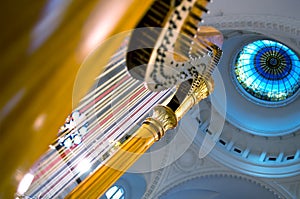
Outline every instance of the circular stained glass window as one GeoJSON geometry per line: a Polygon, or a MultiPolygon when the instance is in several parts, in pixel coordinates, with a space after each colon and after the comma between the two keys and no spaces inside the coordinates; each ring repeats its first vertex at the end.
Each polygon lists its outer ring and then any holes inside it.
{"type": "Polygon", "coordinates": [[[285,100],[294,95],[298,91],[300,84],[300,63],[299,58],[296,53],[286,46],[278,42],[270,40],[258,40],[244,46],[237,56],[235,61],[234,72],[236,78],[238,82],[245,91],[256,98],[269,102],[277,102],[285,100]]]}

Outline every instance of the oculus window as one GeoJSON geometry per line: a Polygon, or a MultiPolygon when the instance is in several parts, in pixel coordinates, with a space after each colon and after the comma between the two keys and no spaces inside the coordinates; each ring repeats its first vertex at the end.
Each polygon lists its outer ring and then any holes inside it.
{"type": "Polygon", "coordinates": [[[234,75],[238,83],[242,89],[255,98],[267,102],[281,102],[291,97],[299,90],[300,82],[300,63],[299,58],[295,52],[283,44],[272,40],[258,40],[244,46],[239,52],[236,57],[234,65],[234,75]]]}

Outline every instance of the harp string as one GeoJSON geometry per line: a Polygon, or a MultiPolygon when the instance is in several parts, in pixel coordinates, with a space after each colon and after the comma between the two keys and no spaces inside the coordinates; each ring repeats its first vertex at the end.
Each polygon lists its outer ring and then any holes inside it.
{"type": "MultiPolygon", "coordinates": [[[[73,130],[82,128],[87,125],[87,132],[82,138],[82,143],[66,148],[59,144],[59,137],[51,147],[35,164],[30,170],[35,177],[29,189],[24,195],[34,198],[62,198],[70,192],[76,186],[94,169],[105,163],[105,161],[113,152],[118,145],[118,143],[132,132],[142,119],[146,117],[150,110],[157,104],[162,102],[172,94],[172,89],[157,93],[150,92],[144,87],[143,83],[130,77],[126,69],[125,56],[127,43],[125,42],[116,54],[112,56],[111,60],[108,64],[105,71],[95,80],[97,84],[81,101],[79,106],[73,112],[78,112],[83,119],[78,122],[73,130]],[[84,161],[88,161],[91,167],[91,170],[83,174],[78,170],[78,166],[84,161]]],[[[73,131],[70,130],[62,135],[67,135],[73,131]]]]}

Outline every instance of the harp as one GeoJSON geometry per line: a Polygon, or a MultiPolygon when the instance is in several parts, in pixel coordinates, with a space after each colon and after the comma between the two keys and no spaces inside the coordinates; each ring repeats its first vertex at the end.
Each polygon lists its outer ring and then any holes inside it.
{"type": "MultiPolygon", "coordinates": [[[[96,41],[102,41],[117,33],[138,27],[150,26],[148,17],[152,18],[151,23],[157,23],[152,25],[163,29],[150,33],[155,35],[154,42],[164,34],[168,34],[161,23],[173,24],[164,18],[157,20],[152,16],[158,16],[168,17],[170,12],[175,12],[177,7],[183,8],[183,2],[194,5],[185,9],[195,9],[189,16],[193,23],[185,21],[184,35],[177,44],[181,52],[188,47],[185,43],[191,44],[188,38],[197,33],[197,24],[200,20],[201,14],[206,11],[207,1],[146,1],[142,4],[138,1],[124,2],[120,5],[120,1],[113,1],[109,3],[102,1],[91,1],[89,2],[77,1],[68,5],[57,5],[65,8],[55,18],[61,20],[52,32],[46,34],[46,38],[38,38],[39,43],[34,40],[35,34],[45,34],[40,31],[48,19],[42,16],[40,20],[27,9],[22,8],[27,24],[24,24],[22,31],[18,31],[18,24],[5,34],[3,38],[8,38],[2,43],[12,48],[3,49],[3,67],[1,71],[1,81],[5,86],[2,93],[4,97],[1,100],[1,162],[8,163],[1,166],[4,174],[1,183],[1,197],[8,197],[12,196],[20,182],[34,162],[46,151],[49,145],[56,137],[58,128],[72,110],[72,104],[78,104],[90,88],[96,76],[103,71],[105,65],[87,70],[78,89],[78,94],[72,99],[73,85],[79,68],[83,60],[95,46],[96,41]],[[108,10],[112,7],[119,8],[118,16],[114,18],[113,23],[108,10]],[[100,23],[100,28],[104,27],[107,29],[93,30],[98,20],[111,23],[100,23]],[[165,13],[158,13],[154,8],[159,8],[167,6],[165,13]],[[100,34],[101,36],[93,40],[93,34],[100,34]],[[16,40],[8,39],[14,36],[16,40]],[[95,12],[104,13],[102,15],[95,12]]],[[[156,79],[152,72],[138,67],[147,65],[150,60],[160,55],[151,56],[146,60],[142,59],[154,53],[147,51],[133,51],[127,54],[129,62],[131,75],[139,79],[143,71],[147,71],[148,88],[157,91],[169,88],[172,83],[164,82],[162,78],[156,79]]],[[[101,53],[101,59],[103,63],[108,63],[111,56],[124,40],[125,36],[113,40],[109,46],[103,45],[98,49],[101,53]]],[[[205,47],[211,54],[212,64],[216,65],[221,55],[220,49],[212,43],[206,40],[201,43],[200,51],[195,50],[194,54],[201,53],[205,47]]],[[[172,99],[170,106],[173,112],[179,108],[178,114],[170,113],[177,120],[196,102],[195,95],[188,100],[187,106],[182,107],[172,99]]],[[[48,12],[51,6],[51,2],[44,3],[36,3],[34,8],[37,13],[48,12]]],[[[205,89],[207,84],[200,83],[204,77],[194,78],[192,72],[185,77],[173,80],[177,82],[188,80],[192,77],[196,80],[194,85],[204,85],[205,89]]],[[[187,62],[188,54],[176,55],[177,63],[187,62]]],[[[153,114],[156,119],[155,112],[159,115],[167,110],[159,106],[153,114]]],[[[211,92],[206,89],[205,94],[200,92],[198,101],[211,92]]],[[[82,192],[78,191],[71,195],[73,197],[82,196],[82,192]]],[[[93,197],[102,193],[89,191],[93,197]]],[[[154,142],[161,134],[152,138],[149,144],[154,142]]],[[[137,38],[136,44],[141,44],[134,32],[132,38],[137,38]]],[[[80,116],[73,112],[71,120],[80,116]]],[[[63,130],[60,133],[65,135],[67,131],[63,130]]],[[[154,121],[147,119],[148,124],[154,121]]],[[[192,60],[198,65],[198,60],[192,60]]],[[[181,90],[186,93],[186,88],[181,90]]],[[[137,150],[141,146],[136,146],[137,150]]],[[[20,11],[16,9],[11,11],[20,11]]]]}

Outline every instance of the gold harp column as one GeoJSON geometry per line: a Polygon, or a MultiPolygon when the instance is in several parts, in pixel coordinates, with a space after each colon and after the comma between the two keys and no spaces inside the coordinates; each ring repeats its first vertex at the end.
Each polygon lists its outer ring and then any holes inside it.
{"type": "Polygon", "coordinates": [[[107,189],[111,187],[121,176],[128,169],[134,164],[137,159],[151,147],[154,142],[158,141],[165,133],[168,130],[176,127],[179,121],[187,112],[191,108],[200,101],[208,96],[213,91],[213,81],[211,78],[209,81],[203,80],[200,76],[195,79],[193,84],[197,87],[192,87],[189,93],[175,112],[167,106],[157,105],[154,109],[152,117],[146,119],[141,126],[129,139],[125,141],[110,159],[102,166],[88,177],[71,192],[66,198],[98,198],[105,193],[107,189]]]}
{"type": "MultiPolygon", "coordinates": [[[[95,34],[94,28],[103,29],[99,43],[107,39],[111,36],[134,28],[152,4],[153,0],[128,0],[121,1],[117,0],[95,0],[87,1],[83,0],[65,1],[36,0],[18,1],[1,1],[1,16],[0,25],[2,29],[0,33],[0,90],[1,94],[0,101],[0,159],[1,165],[0,198],[12,198],[20,181],[35,161],[48,149],[48,145],[56,138],[58,129],[63,123],[68,114],[72,111],[72,95],[75,78],[82,62],[90,52],[84,48],[85,41],[95,34]],[[38,47],[31,49],[32,42],[47,36],[46,32],[51,34],[38,47]],[[42,30],[35,37],[33,33],[37,28],[42,30]],[[123,12],[114,12],[115,8],[123,9],[123,12]],[[91,21],[104,23],[94,23],[88,26],[91,21]],[[47,27],[44,23],[50,21],[47,27]],[[47,11],[55,5],[53,10],[47,11]]],[[[102,61],[99,66],[85,73],[84,80],[74,104],[78,103],[94,83],[94,79],[102,72],[105,60],[109,59],[124,39],[119,37],[119,40],[102,47],[102,53],[98,59],[102,61]]]]}

